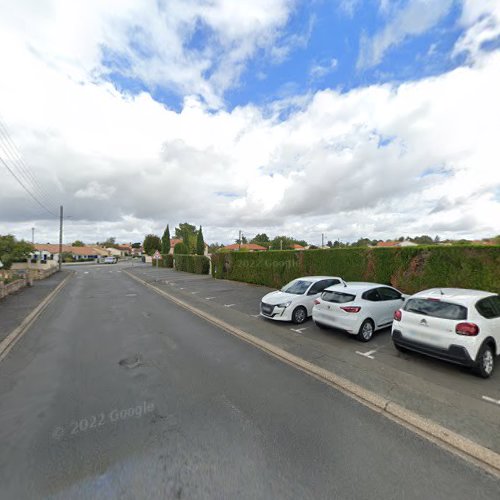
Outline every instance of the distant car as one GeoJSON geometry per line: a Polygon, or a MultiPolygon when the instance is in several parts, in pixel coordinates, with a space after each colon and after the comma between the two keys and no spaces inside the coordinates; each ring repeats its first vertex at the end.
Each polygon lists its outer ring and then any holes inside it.
{"type": "Polygon", "coordinates": [[[115,257],[109,256],[104,258],[104,263],[107,264],[115,264],[117,262],[117,258],[115,257]]]}
{"type": "Polygon", "coordinates": [[[260,308],[262,316],[272,319],[282,321],[291,321],[297,324],[303,323],[311,314],[314,301],[321,293],[326,288],[337,285],[345,286],[344,280],[339,277],[317,276],[310,276],[296,279],[287,284],[279,291],[272,292],[266,295],[262,298],[260,308]]]}
{"type": "Polygon", "coordinates": [[[406,297],[398,290],[389,286],[373,283],[348,282],[344,288],[335,287],[326,289],[316,301],[312,311],[312,316],[316,325],[322,328],[329,327],[337,328],[357,337],[361,341],[366,342],[371,340],[375,331],[391,326],[393,319],[394,312],[400,308],[406,297]]]}
{"type": "Polygon", "coordinates": [[[442,288],[422,291],[408,298],[404,307],[395,313],[392,329],[392,339],[396,348],[401,351],[411,350],[443,360],[473,368],[476,373],[484,378],[490,377],[494,370],[496,356],[500,355],[500,296],[491,292],[463,289],[442,288]]]}

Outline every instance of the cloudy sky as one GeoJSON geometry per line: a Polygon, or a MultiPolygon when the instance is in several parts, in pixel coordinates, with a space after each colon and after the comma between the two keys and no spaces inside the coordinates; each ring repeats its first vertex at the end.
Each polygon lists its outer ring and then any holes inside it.
{"type": "Polygon", "coordinates": [[[31,239],[31,227],[36,227],[37,242],[57,241],[57,207],[63,203],[67,215],[65,241],[80,239],[91,242],[113,236],[122,241],[140,241],[147,232],[161,233],[167,221],[172,226],[184,221],[203,226],[207,241],[233,242],[240,228],[248,237],[263,231],[271,235],[288,234],[318,244],[324,232],[327,239],[350,241],[366,236],[386,239],[392,236],[426,234],[458,238],[500,235],[500,0],[15,0],[0,0],[0,166],[0,231],[31,239]],[[7,170],[8,165],[43,206],[32,199],[7,170]]]}

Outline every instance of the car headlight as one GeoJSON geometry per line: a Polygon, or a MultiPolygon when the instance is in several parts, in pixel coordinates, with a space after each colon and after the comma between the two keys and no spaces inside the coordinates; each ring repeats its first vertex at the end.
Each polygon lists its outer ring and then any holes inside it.
{"type": "Polygon", "coordinates": [[[290,301],[280,304],[278,304],[278,307],[285,308],[289,306],[290,306],[291,302],[292,301],[290,301]]]}

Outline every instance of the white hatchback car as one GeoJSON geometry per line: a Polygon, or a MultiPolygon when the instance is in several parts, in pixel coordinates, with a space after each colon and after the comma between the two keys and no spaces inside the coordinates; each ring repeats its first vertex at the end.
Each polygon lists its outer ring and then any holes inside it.
{"type": "Polygon", "coordinates": [[[492,375],[495,363],[495,356],[500,355],[500,296],[489,292],[474,290],[444,288],[425,290],[409,297],[403,308],[395,312],[392,330],[392,339],[396,348],[401,351],[410,350],[451,362],[473,368],[476,373],[485,379],[492,375]]]}
{"type": "Polygon", "coordinates": [[[317,276],[310,276],[296,279],[287,284],[280,290],[266,294],[261,300],[260,309],[260,314],[267,318],[283,321],[291,321],[298,324],[303,323],[311,315],[314,301],[326,288],[338,285],[345,286],[344,280],[339,277],[317,276]]]}
{"type": "Polygon", "coordinates": [[[316,299],[312,314],[313,320],[320,328],[331,327],[343,330],[357,337],[361,341],[366,342],[371,340],[375,331],[390,326],[393,320],[394,312],[400,308],[406,296],[393,287],[374,283],[348,282],[346,287],[341,289],[331,288],[324,291],[320,298],[316,299]]]}

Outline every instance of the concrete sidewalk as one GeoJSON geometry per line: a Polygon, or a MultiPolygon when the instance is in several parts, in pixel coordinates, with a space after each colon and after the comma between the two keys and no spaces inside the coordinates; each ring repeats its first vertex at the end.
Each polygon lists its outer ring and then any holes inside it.
{"type": "Polygon", "coordinates": [[[19,291],[0,300],[0,343],[17,327],[21,324],[25,317],[29,314],[66,278],[70,271],[63,271],[54,274],[46,279],[34,281],[33,286],[24,288],[19,291]]]}

